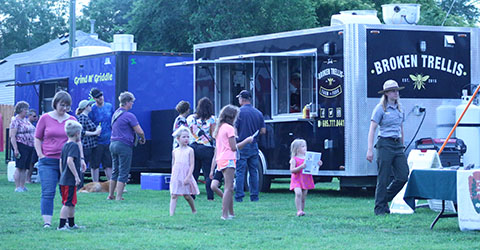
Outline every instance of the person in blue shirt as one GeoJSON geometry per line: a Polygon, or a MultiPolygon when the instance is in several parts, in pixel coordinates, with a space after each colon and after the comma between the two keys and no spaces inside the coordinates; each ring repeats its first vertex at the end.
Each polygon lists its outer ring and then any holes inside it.
{"type": "Polygon", "coordinates": [[[92,88],[90,92],[91,97],[95,100],[95,104],[92,107],[92,109],[88,116],[94,123],[96,126],[101,125],[101,132],[97,140],[97,145],[92,151],[92,156],[91,169],[92,179],[95,183],[99,181],[99,168],[101,163],[108,181],[110,180],[112,175],[112,161],[111,154],[109,148],[110,144],[110,140],[112,129],[111,125],[112,117],[114,113],[114,108],[112,104],[104,101],[103,92],[97,88],[92,88]]]}
{"type": "MultiPolygon", "coordinates": [[[[249,183],[250,199],[253,203],[259,200],[258,193],[259,195],[259,177],[258,173],[260,164],[259,161],[259,153],[258,148],[257,139],[255,136],[253,142],[239,150],[240,158],[237,162],[235,180],[236,184],[235,189],[235,198],[236,202],[242,202],[245,195],[244,192],[244,186],[247,169],[249,173],[249,183]]],[[[257,131],[261,134],[266,134],[266,129],[263,115],[259,110],[252,106],[251,101],[252,97],[249,91],[243,89],[237,96],[239,103],[241,106],[239,114],[235,124],[238,133],[237,142],[241,142],[246,138],[255,134],[257,131]]]]}

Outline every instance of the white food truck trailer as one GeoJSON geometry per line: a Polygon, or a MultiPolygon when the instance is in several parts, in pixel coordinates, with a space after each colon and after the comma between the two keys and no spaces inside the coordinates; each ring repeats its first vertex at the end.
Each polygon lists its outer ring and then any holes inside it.
{"type": "Polygon", "coordinates": [[[334,176],[339,178],[341,187],[373,187],[376,183],[377,168],[375,162],[370,163],[366,160],[367,138],[372,110],[379,101],[382,85],[388,79],[393,79],[406,88],[400,92],[406,119],[404,124],[405,144],[412,140],[418,127],[418,137],[446,137],[455,120],[455,113],[440,111],[443,106],[454,107],[461,103],[462,89],[470,89],[472,83],[479,83],[479,64],[480,54],[478,48],[480,42],[478,29],[473,28],[383,24],[374,16],[372,24],[348,23],[332,26],[213,42],[194,45],[194,61],[173,63],[166,66],[194,65],[194,101],[206,96],[214,102],[216,115],[227,104],[239,104],[235,96],[245,88],[252,93],[254,106],[263,113],[268,132],[259,138],[261,165],[259,171],[261,191],[269,191],[271,179],[289,177],[290,143],[296,138],[304,138],[307,142],[309,151],[321,152],[323,164],[315,177],[316,181],[330,181],[334,176]],[[310,106],[310,118],[305,118],[301,112],[306,104],[310,106]],[[446,124],[437,124],[440,115],[448,115],[446,124]]]}

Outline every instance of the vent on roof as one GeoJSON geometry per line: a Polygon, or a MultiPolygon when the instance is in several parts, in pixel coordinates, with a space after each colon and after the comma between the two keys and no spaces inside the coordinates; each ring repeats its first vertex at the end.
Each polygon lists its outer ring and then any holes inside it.
{"type": "Polygon", "coordinates": [[[64,34],[60,34],[62,35],[58,35],[58,39],[60,39],[64,37],[64,34]]]}
{"type": "Polygon", "coordinates": [[[5,63],[8,61],[6,59],[2,59],[1,61],[0,59],[0,65],[5,63]]]}
{"type": "Polygon", "coordinates": [[[61,43],[59,44],[63,45],[67,43],[68,43],[68,39],[65,39],[59,42],[61,43]]]}
{"type": "Polygon", "coordinates": [[[65,38],[69,37],[69,33],[65,33],[64,35],[64,39],[65,38]]]}

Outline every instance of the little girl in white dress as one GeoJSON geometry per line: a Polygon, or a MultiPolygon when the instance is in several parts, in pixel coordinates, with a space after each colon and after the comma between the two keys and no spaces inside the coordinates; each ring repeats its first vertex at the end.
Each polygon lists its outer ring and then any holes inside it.
{"type": "Polygon", "coordinates": [[[192,148],[188,146],[190,135],[188,128],[182,126],[174,132],[174,134],[180,146],[173,150],[172,155],[172,174],[170,182],[170,191],[171,195],[170,208],[170,216],[174,216],[177,203],[178,196],[183,196],[190,206],[193,214],[197,213],[196,212],[194,201],[191,195],[197,195],[200,193],[196,182],[192,174],[194,169],[194,152],[192,148]]]}

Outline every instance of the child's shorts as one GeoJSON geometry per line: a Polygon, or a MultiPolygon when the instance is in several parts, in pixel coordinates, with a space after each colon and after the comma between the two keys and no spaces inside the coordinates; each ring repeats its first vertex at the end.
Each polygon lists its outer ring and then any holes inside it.
{"type": "Polygon", "coordinates": [[[216,170],[214,175],[213,180],[216,180],[220,182],[221,183],[223,179],[223,174],[220,170],[216,170]]]}
{"type": "Polygon", "coordinates": [[[217,160],[217,170],[221,170],[220,171],[227,168],[235,168],[236,166],[236,160],[217,160]]]}
{"type": "Polygon", "coordinates": [[[70,206],[74,207],[76,205],[77,201],[77,194],[76,196],[77,187],[75,186],[68,186],[60,185],[60,189],[62,200],[62,204],[65,206],[70,206]]]}

